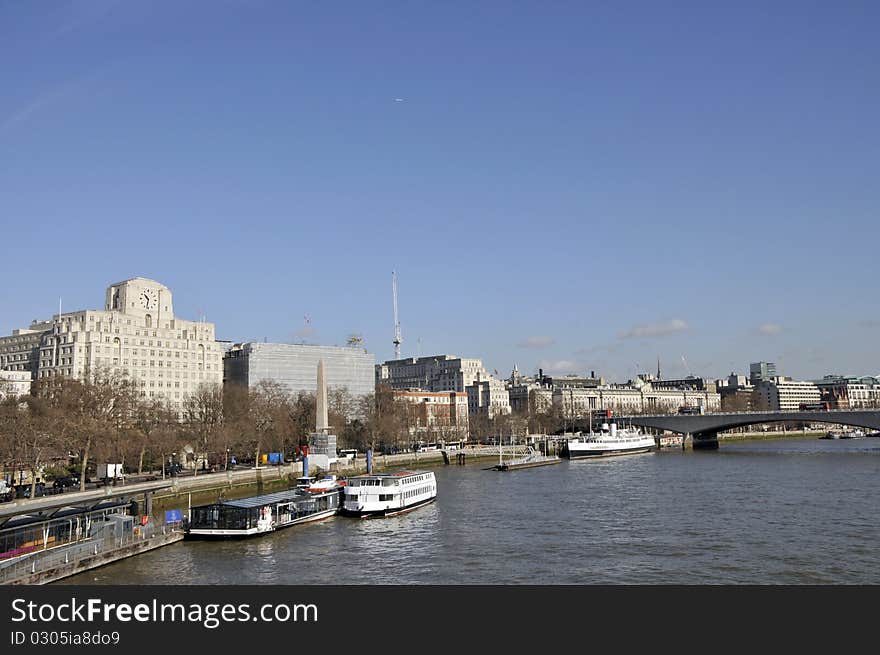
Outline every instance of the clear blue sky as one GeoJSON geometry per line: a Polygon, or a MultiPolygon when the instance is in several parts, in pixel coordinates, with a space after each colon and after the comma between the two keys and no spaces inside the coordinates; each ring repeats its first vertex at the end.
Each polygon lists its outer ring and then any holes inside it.
{"type": "Polygon", "coordinates": [[[880,4],[873,2],[266,2],[0,1],[0,274],[0,334],[58,311],[102,307],[107,284],[138,275],[157,279],[173,289],[177,315],[195,320],[202,309],[222,339],[340,343],[359,332],[380,361],[392,356],[391,270],[398,270],[404,355],[447,353],[483,358],[490,369],[601,374],[621,381],[662,361],[665,376],[693,373],[720,377],[763,358],[794,377],[880,373],[877,258],[880,145],[880,4]]]}

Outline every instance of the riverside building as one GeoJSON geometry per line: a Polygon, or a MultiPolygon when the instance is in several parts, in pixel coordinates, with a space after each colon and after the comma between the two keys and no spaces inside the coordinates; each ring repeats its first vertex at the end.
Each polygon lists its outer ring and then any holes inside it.
{"type": "Polygon", "coordinates": [[[847,377],[836,375],[827,375],[821,380],[817,381],[816,385],[820,392],[822,401],[828,401],[832,409],[844,409],[875,408],[880,407],[880,376],[847,377]]]}
{"type": "Polygon", "coordinates": [[[435,355],[436,356],[390,360],[375,366],[375,385],[388,385],[392,389],[402,390],[415,388],[433,392],[446,391],[466,392],[467,387],[479,379],[485,380],[490,377],[481,360],[474,358],[461,358],[454,355],[435,355]]]}
{"type": "Polygon", "coordinates": [[[616,414],[645,413],[654,414],[675,413],[682,407],[702,407],[708,412],[717,411],[720,407],[720,396],[717,392],[688,390],[653,389],[649,382],[639,386],[610,384],[593,388],[578,388],[574,387],[554,389],[552,395],[553,405],[560,408],[564,416],[588,416],[593,410],[611,410],[616,414]]]}
{"type": "Polygon", "coordinates": [[[763,381],[756,384],[752,392],[752,409],[756,411],[798,411],[801,404],[814,404],[819,402],[821,398],[820,390],[814,382],[794,381],[789,378],[778,377],[771,380],[763,381]]]}
{"type": "Polygon", "coordinates": [[[317,392],[316,368],[319,360],[323,360],[327,388],[345,388],[354,396],[361,397],[374,392],[374,378],[375,356],[361,347],[345,347],[253,342],[234,344],[226,350],[223,361],[224,383],[242,385],[251,388],[263,380],[275,381],[283,385],[291,392],[317,392]]]}
{"type": "Polygon", "coordinates": [[[32,378],[31,373],[26,371],[0,370],[0,401],[7,397],[20,397],[30,393],[32,378]]]}
{"type": "Polygon", "coordinates": [[[393,390],[393,397],[407,403],[409,420],[409,432],[412,437],[430,440],[467,440],[469,431],[468,393],[454,391],[442,392],[432,392],[420,390],[393,390]]]}
{"type": "Polygon", "coordinates": [[[503,381],[490,377],[486,379],[476,379],[473,384],[466,387],[466,393],[469,415],[476,416],[481,414],[492,420],[497,415],[511,414],[510,394],[503,381]]]}
{"type": "Polygon", "coordinates": [[[203,384],[220,384],[222,380],[222,350],[215,340],[214,323],[184,320],[174,315],[172,293],[168,287],[152,279],[136,277],[109,286],[106,291],[104,310],[84,310],[56,314],[48,321],[34,321],[28,329],[14,330],[12,335],[0,338],[0,368],[29,371],[33,380],[61,376],[82,379],[103,372],[126,377],[137,384],[141,397],[167,401],[174,408],[180,409],[185,398],[203,384]]]}

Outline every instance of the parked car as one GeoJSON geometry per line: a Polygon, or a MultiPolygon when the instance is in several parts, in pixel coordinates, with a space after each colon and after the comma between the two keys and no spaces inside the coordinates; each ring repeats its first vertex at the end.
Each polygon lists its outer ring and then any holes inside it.
{"type": "Polygon", "coordinates": [[[79,478],[76,476],[64,476],[66,477],[56,478],[53,482],[53,488],[58,489],[65,489],[79,486],[79,478]]]}

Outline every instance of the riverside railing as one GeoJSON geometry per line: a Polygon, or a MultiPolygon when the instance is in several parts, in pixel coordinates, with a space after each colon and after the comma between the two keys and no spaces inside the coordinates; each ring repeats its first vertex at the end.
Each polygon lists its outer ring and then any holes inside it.
{"type": "Polygon", "coordinates": [[[146,525],[135,525],[131,531],[124,531],[120,534],[97,538],[90,538],[44,550],[38,550],[5,562],[0,562],[0,584],[8,584],[14,582],[26,582],[29,577],[63,566],[76,564],[83,560],[104,554],[108,555],[124,547],[177,531],[166,525],[157,525],[151,522],[146,525]]]}

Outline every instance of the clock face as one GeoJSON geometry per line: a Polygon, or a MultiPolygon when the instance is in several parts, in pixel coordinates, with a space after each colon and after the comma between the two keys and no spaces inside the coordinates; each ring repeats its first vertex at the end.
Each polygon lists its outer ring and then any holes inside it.
{"type": "Polygon", "coordinates": [[[154,290],[143,290],[139,297],[140,302],[142,306],[146,309],[151,309],[155,308],[156,304],[156,295],[154,290]]]}

